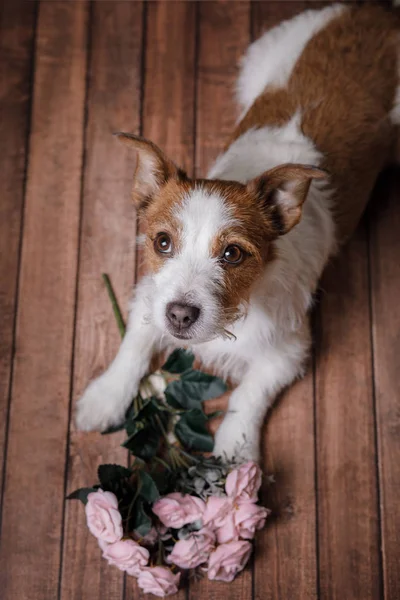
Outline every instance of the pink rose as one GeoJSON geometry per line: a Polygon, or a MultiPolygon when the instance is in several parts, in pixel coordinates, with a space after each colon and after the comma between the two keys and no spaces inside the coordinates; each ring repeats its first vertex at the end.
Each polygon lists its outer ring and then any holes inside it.
{"type": "Polygon", "coordinates": [[[122,518],[118,508],[118,501],[115,495],[110,492],[105,492],[100,489],[95,492],[88,494],[87,501],[85,508],[88,528],[95,537],[105,542],[113,543],[121,539],[123,534],[122,522],[122,518]]]}
{"type": "Polygon", "coordinates": [[[261,485],[262,472],[259,466],[254,462],[248,462],[230,472],[226,480],[225,488],[227,495],[235,499],[237,502],[248,501],[257,502],[258,491],[261,485]]]}
{"type": "Polygon", "coordinates": [[[260,530],[264,527],[266,519],[270,511],[267,509],[252,502],[246,502],[239,504],[234,516],[235,526],[241,538],[250,539],[254,537],[256,530],[260,530]]]}
{"type": "Polygon", "coordinates": [[[192,523],[201,518],[205,510],[205,503],[200,499],[196,497],[188,495],[183,495],[179,493],[171,493],[157,501],[152,508],[153,512],[157,515],[164,526],[179,529],[186,524],[192,523]]]}
{"type": "Polygon", "coordinates": [[[217,540],[219,544],[223,544],[239,538],[239,533],[235,523],[234,514],[234,508],[231,513],[226,517],[222,525],[216,530],[216,534],[217,540]]]}
{"type": "Polygon", "coordinates": [[[157,596],[162,597],[177,593],[180,579],[180,573],[175,574],[170,570],[164,567],[153,567],[151,568],[147,567],[140,572],[138,579],[138,584],[141,589],[143,589],[144,593],[151,593],[157,596]]]}
{"type": "Polygon", "coordinates": [[[210,496],[207,500],[206,509],[203,516],[203,521],[204,525],[209,525],[213,528],[217,528],[221,526],[224,522],[226,518],[233,510],[233,501],[231,498],[225,497],[210,496]]]}
{"type": "Polygon", "coordinates": [[[218,543],[224,543],[239,538],[239,534],[234,519],[235,508],[232,498],[212,496],[208,498],[206,508],[203,519],[204,524],[216,531],[216,535],[218,543]]]}
{"type": "Polygon", "coordinates": [[[167,560],[167,562],[176,564],[179,567],[183,569],[189,569],[194,568],[207,561],[211,552],[214,548],[215,544],[215,535],[209,528],[204,528],[199,531],[191,533],[187,539],[183,539],[176,542],[172,551],[167,560]]]}
{"type": "Polygon", "coordinates": [[[148,564],[149,556],[148,550],[142,547],[136,542],[130,539],[118,541],[103,548],[103,557],[107,559],[108,563],[117,567],[121,570],[126,572],[130,575],[138,576],[142,568],[148,564]]]}
{"type": "Polygon", "coordinates": [[[219,545],[214,552],[211,553],[208,566],[208,579],[213,580],[231,582],[239,572],[243,570],[251,554],[252,546],[250,542],[246,541],[231,541],[231,542],[219,545]]]}

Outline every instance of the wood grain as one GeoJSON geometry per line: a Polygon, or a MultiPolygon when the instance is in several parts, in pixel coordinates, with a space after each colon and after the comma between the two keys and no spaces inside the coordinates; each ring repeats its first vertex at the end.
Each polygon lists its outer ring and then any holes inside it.
{"type": "MultiPolygon", "coordinates": [[[[91,16],[90,74],[87,107],[87,125],[85,143],[85,160],[76,329],[73,377],[73,396],[75,401],[81,394],[90,380],[104,371],[113,358],[120,344],[120,337],[101,275],[104,271],[109,274],[121,306],[126,314],[134,278],[136,230],[135,217],[130,194],[135,159],[111,134],[121,130],[139,133],[142,36],[142,2],[98,2],[93,4],[91,16]]],[[[80,502],[70,500],[66,505],[66,514],[61,591],[61,598],[67,600],[80,599],[85,588],[84,600],[97,599],[104,596],[109,600],[121,599],[123,595],[123,574],[106,563],[95,539],[87,530],[84,510],[80,502]]],[[[127,452],[118,446],[124,437],[122,433],[104,437],[98,433],[81,433],[76,431],[72,414],[68,475],[68,492],[96,481],[98,464],[105,463],[127,464],[127,452]]]]}
{"type": "Polygon", "coordinates": [[[196,172],[198,176],[205,176],[208,169],[221,151],[233,130],[239,112],[235,102],[234,91],[239,69],[239,61],[249,43],[250,37],[250,3],[245,1],[239,2],[230,2],[226,0],[199,3],[199,46],[197,88],[196,145],[196,172]]]}
{"type": "MultiPolygon", "coordinates": [[[[237,109],[234,99],[233,87],[238,73],[238,62],[249,42],[250,22],[249,2],[221,2],[199,2],[199,38],[197,82],[196,149],[196,174],[203,177],[213,161],[222,149],[228,138],[237,117],[237,109]]],[[[228,597],[232,600],[252,598],[252,573],[250,565],[235,581],[230,584],[209,581],[205,578],[191,584],[189,591],[189,600],[201,600],[205,598],[212,600],[223,597],[228,597]]],[[[219,401],[209,403],[209,407],[219,405],[219,401]]]]}
{"type": "Polygon", "coordinates": [[[320,594],[321,600],[345,598],[352,599],[379,599],[381,595],[380,578],[379,537],[373,397],[371,362],[368,262],[365,228],[361,226],[348,246],[342,250],[340,258],[327,270],[322,282],[322,292],[317,321],[317,352],[316,397],[317,433],[316,453],[318,470],[318,511],[320,594]]]}
{"type": "Polygon", "coordinates": [[[28,5],[22,0],[3,4],[0,23],[0,179],[2,186],[0,210],[0,302],[1,327],[0,348],[0,505],[2,494],[4,454],[5,449],[14,340],[14,330],[21,238],[22,232],[24,187],[28,150],[28,135],[30,119],[31,98],[32,62],[36,7],[34,1],[28,5]]]}
{"type": "Polygon", "coordinates": [[[183,2],[172,0],[165,3],[161,0],[147,3],[147,27],[145,57],[145,72],[142,127],[143,135],[159,145],[179,167],[184,168],[191,176],[193,167],[194,129],[194,97],[195,81],[194,76],[196,32],[195,27],[196,5],[191,2],[183,2]]]}
{"type": "Polygon", "coordinates": [[[400,506],[399,502],[400,486],[400,415],[399,352],[400,310],[398,300],[400,296],[400,245],[398,233],[400,226],[400,182],[399,171],[393,171],[382,178],[374,194],[370,217],[371,239],[371,277],[373,324],[374,370],[378,432],[380,489],[380,506],[382,526],[383,571],[385,596],[386,600],[394,600],[400,597],[400,556],[399,552],[400,534],[400,506]]]}
{"type": "Polygon", "coordinates": [[[85,2],[71,3],[45,2],[39,7],[33,107],[17,319],[16,347],[3,510],[0,587],[4,600],[26,598],[52,600],[57,596],[59,571],[64,487],[64,476],[70,385],[70,372],[76,279],[85,83],[87,6],[85,2]]]}
{"type": "MultiPolygon", "coordinates": [[[[195,65],[195,27],[196,5],[191,2],[146,2],[146,23],[143,104],[141,130],[143,135],[161,147],[165,153],[181,167],[191,174],[193,169],[193,161],[195,65]]],[[[144,599],[148,596],[139,593],[134,578],[127,576],[124,600],[133,600],[139,597],[144,599]]],[[[139,251],[137,277],[141,276],[145,270],[139,251]]],[[[188,591],[184,588],[175,597],[179,600],[185,599],[188,591]]]]}
{"type": "MultiPolygon", "coordinates": [[[[263,497],[265,504],[273,510],[268,527],[256,538],[255,561],[255,598],[262,599],[303,600],[317,598],[316,505],[314,445],[313,382],[313,365],[310,359],[309,371],[305,379],[290,387],[273,407],[265,427],[263,452],[265,472],[273,474],[276,483],[270,486],[264,481],[263,497]]],[[[252,38],[257,39],[263,32],[284,20],[294,16],[310,6],[310,2],[286,2],[276,3],[254,2],[252,6],[252,38]]]]}
{"type": "Polygon", "coordinates": [[[274,482],[270,486],[265,475],[262,496],[264,504],[273,510],[267,528],[258,534],[255,545],[255,599],[312,599],[317,597],[316,530],[315,530],[316,518],[313,399],[313,381],[312,364],[305,379],[295,384],[280,398],[272,409],[265,428],[263,441],[264,473],[274,476],[274,482]]]}

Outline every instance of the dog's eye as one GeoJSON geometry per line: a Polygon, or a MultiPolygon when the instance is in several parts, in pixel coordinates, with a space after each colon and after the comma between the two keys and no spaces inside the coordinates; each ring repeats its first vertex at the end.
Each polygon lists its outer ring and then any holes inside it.
{"type": "Polygon", "coordinates": [[[225,248],[222,259],[229,264],[237,264],[241,263],[244,257],[244,252],[239,246],[235,245],[230,245],[225,248]]]}
{"type": "Polygon", "coordinates": [[[156,251],[156,252],[164,254],[170,254],[172,251],[172,242],[170,236],[166,233],[162,232],[158,234],[157,235],[154,241],[154,247],[156,251]]]}

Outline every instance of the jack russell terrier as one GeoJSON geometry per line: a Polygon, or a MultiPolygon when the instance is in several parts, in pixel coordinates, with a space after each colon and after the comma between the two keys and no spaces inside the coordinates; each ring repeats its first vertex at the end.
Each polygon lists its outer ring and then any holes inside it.
{"type": "Polygon", "coordinates": [[[273,28],[250,46],[243,60],[237,88],[242,115],[223,154],[216,161],[205,179],[191,179],[151,142],[138,136],[122,133],[117,136],[137,153],[132,198],[147,227],[144,245],[149,274],[137,285],[125,336],[117,356],[105,373],[89,385],[77,405],[77,426],[84,430],[103,430],[122,421],[155,352],[176,347],[190,348],[205,366],[238,385],[229,399],[229,408],[215,438],[215,454],[230,457],[245,440],[245,458],[259,460],[260,431],[266,412],[279,392],[304,373],[311,342],[308,314],[319,279],[328,260],[355,229],[380,171],[399,157],[397,143],[400,120],[399,44],[397,16],[394,11],[371,5],[360,7],[333,5],[320,10],[309,10],[273,28]]]}

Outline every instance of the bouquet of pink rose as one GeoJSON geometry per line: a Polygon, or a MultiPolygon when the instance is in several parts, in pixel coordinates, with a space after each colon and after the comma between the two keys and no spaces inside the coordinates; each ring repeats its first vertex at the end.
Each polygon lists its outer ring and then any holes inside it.
{"type": "MultiPolygon", "coordinates": [[[[193,369],[193,355],[182,350],[175,350],[161,369],[143,379],[138,395],[127,413],[123,426],[129,435],[123,445],[136,457],[131,467],[109,464],[100,465],[98,472],[99,483],[89,488],[82,488],[70,494],[69,499],[79,499],[84,503],[89,530],[97,539],[104,557],[108,562],[138,579],[138,584],[144,591],[162,597],[176,593],[182,574],[205,572],[209,579],[230,582],[245,566],[251,554],[253,536],[264,526],[269,510],[256,503],[262,477],[259,465],[241,459],[239,447],[236,458],[230,462],[203,453],[212,451],[213,440],[206,427],[208,418],[203,409],[203,400],[222,394],[225,384],[217,378],[193,369]]],[[[119,324],[123,324],[110,282],[105,278],[119,324]]]]}
{"type": "MultiPolygon", "coordinates": [[[[173,492],[159,498],[153,503],[149,502],[147,509],[151,524],[150,529],[145,533],[126,525],[130,522],[129,507],[122,506],[117,495],[101,488],[88,493],[85,507],[88,527],[97,539],[105,559],[112,565],[138,578],[138,585],[147,593],[163,596],[177,593],[181,572],[202,568],[206,571],[209,579],[230,582],[244,568],[251,554],[252,546],[250,542],[258,529],[263,527],[268,513],[267,509],[257,504],[257,494],[261,481],[261,471],[255,463],[245,463],[232,469],[226,477],[224,489],[219,495],[196,495],[173,492]]],[[[226,470],[219,465],[217,470],[205,466],[204,481],[210,478],[214,484],[221,484],[220,474],[226,470]]],[[[136,472],[132,469],[133,479],[136,472]]]]}

